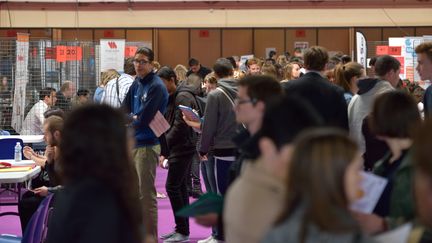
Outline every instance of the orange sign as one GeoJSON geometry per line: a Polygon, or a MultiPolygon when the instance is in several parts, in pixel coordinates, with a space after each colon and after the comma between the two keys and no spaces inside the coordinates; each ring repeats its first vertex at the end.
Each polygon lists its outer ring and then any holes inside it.
{"type": "Polygon", "coordinates": [[[399,46],[389,46],[388,49],[388,55],[399,56],[401,55],[401,47],[399,46]]]}
{"type": "Polygon", "coordinates": [[[126,46],[125,49],[125,58],[132,57],[134,56],[137,50],[137,46],[126,46]]]}
{"type": "Polygon", "coordinates": [[[77,61],[82,60],[82,49],[81,47],[73,46],[56,46],[56,52],[55,57],[56,55],[56,61],[60,62],[71,61],[77,61]]]}
{"type": "Polygon", "coordinates": [[[82,60],[82,48],[77,46],[69,46],[71,47],[66,47],[66,60],[69,61],[77,61],[82,60]]]}
{"type": "Polygon", "coordinates": [[[388,52],[389,46],[376,46],[376,55],[388,55],[388,52]]]}
{"type": "Polygon", "coordinates": [[[65,62],[66,60],[66,48],[68,47],[64,46],[56,46],[55,53],[57,63],[58,62],[65,62]]]}

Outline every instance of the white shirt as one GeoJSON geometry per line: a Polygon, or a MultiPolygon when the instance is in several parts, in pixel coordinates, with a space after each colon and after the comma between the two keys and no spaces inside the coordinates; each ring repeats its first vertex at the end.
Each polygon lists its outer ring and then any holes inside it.
{"type": "Polygon", "coordinates": [[[117,95],[117,88],[116,81],[117,83],[117,78],[115,78],[109,81],[105,87],[105,91],[102,97],[101,102],[101,103],[111,105],[109,106],[116,107],[120,107],[121,103],[124,100],[129,89],[134,80],[134,79],[131,75],[125,74],[121,74],[121,75],[118,79],[119,95],[117,95]]]}
{"type": "Polygon", "coordinates": [[[31,109],[28,113],[23,123],[22,128],[20,135],[43,135],[43,133],[44,113],[48,110],[48,106],[43,100],[39,100],[31,109]]]}

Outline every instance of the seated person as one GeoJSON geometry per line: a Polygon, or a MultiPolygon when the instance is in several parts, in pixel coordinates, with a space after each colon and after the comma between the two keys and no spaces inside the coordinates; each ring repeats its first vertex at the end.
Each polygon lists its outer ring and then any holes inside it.
{"type": "Polygon", "coordinates": [[[128,134],[124,115],[119,111],[106,105],[90,105],[80,107],[71,112],[64,125],[60,147],[60,154],[59,165],[62,169],[62,179],[65,187],[57,193],[48,229],[47,243],[70,243],[91,242],[118,243],[122,242],[139,243],[143,242],[143,215],[138,186],[138,176],[132,160],[132,149],[133,139],[132,135],[128,134]]]}
{"type": "Polygon", "coordinates": [[[37,165],[42,167],[43,171],[39,175],[37,179],[32,180],[33,190],[30,190],[23,194],[18,206],[18,209],[23,233],[31,217],[36,210],[43,199],[50,192],[54,192],[59,189],[60,182],[55,167],[58,160],[59,152],[58,147],[60,143],[63,126],[63,119],[58,116],[51,116],[44,120],[43,128],[44,132],[44,139],[47,144],[44,156],[38,155],[30,148],[26,146],[23,150],[24,156],[28,159],[35,161],[37,165]]]}

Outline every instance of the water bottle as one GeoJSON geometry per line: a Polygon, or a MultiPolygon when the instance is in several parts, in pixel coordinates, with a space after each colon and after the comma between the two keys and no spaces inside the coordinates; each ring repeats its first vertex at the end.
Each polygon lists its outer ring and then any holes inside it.
{"type": "Polygon", "coordinates": [[[21,161],[22,159],[22,148],[20,144],[20,142],[17,142],[15,147],[14,150],[14,160],[17,161],[21,161]]]}

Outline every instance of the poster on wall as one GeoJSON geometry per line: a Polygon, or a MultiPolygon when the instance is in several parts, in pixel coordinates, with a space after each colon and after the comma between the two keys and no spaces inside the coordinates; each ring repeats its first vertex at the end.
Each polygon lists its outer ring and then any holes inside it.
{"type": "Polygon", "coordinates": [[[120,72],[123,72],[123,68],[125,55],[125,39],[100,39],[100,68],[101,72],[105,71],[109,69],[114,69],[120,72]]]}
{"type": "Polygon", "coordinates": [[[356,61],[362,65],[366,68],[367,66],[367,48],[366,39],[362,32],[356,32],[356,61]]]}
{"type": "Polygon", "coordinates": [[[269,55],[270,52],[272,51],[276,52],[276,48],[272,47],[267,47],[269,48],[265,48],[265,59],[270,58],[269,55]]]}
{"type": "Polygon", "coordinates": [[[294,41],[294,49],[298,48],[302,49],[306,49],[309,48],[309,42],[305,42],[305,41],[300,42],[296,41],[295,43],[294,41]]]}
{"type": "Polygon", "coordinates": [[[24,115],[26,94],[26,86],[29,80],[28,71],[29,49],[29,33],[17,33],[16,50],[16,57],[15,80],[14,96],[13,103],[12,119],[11,126],[16,130],[14,131],[20,132],[22,127],[22,123],[24,119],[24,115]]]}

